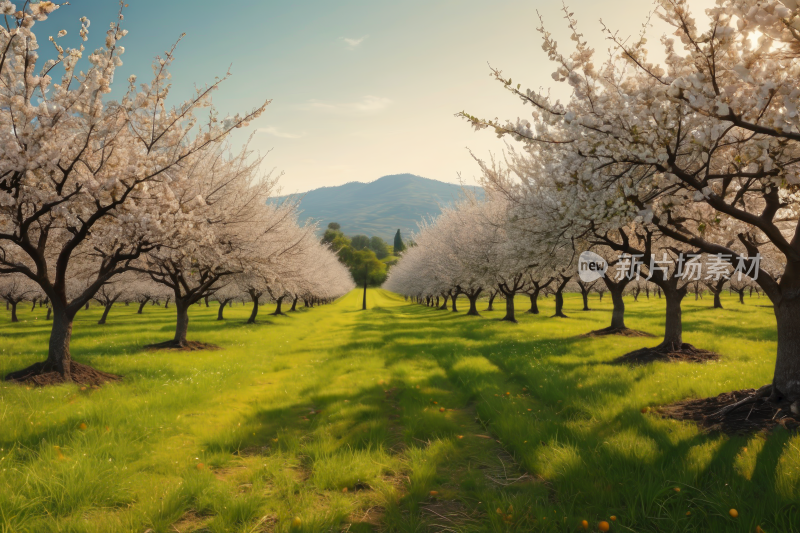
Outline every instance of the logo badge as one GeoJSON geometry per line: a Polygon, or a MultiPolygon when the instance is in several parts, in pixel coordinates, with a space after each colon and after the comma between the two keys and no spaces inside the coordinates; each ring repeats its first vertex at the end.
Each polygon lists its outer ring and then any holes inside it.
{"type": "Polygon", "coordinates": [[[604,258],[593,252],[589,251],[585,251],[580,254],[578,262],[578,273],[581,280],[587,283],[600,279],[604,276],[608,268],[608,264],[604,258]]]}

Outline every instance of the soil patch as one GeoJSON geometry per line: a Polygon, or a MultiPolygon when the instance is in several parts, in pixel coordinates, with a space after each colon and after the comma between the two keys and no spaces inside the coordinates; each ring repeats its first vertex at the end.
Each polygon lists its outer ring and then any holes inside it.
{"type": "Polygon", "coordinates": [[[613,335],[628,337],[654,337],[654,335],[641,331],[625,328],[614,328],[609,327],[598,330],[595,330],[579,336],[582,338],[589,338],[613,335]]]}
{"type": "Polygon", "coordinates": [[[220,347],[212,344],[203,343],[195,341],[187,341],[186,346],[181,346],[174,341],[167,341],[159,343],[146,345],[145,344],[144,349],[150,351],[162,350],[181,351],[217,350],[221,349],[220,347]]]}
{"type": "Polygon", "coordinates": [[[664,349],[659,347],[639,349],[624,355],[612,361],[612,364],[624,364],[633,365],[646,364],[657,361],[666,362],[695,362],[700,363],[709,361],[718,360],[721,356],[714,352],[696,348],[688,343],[684,343],[679,350],[664,349]]]}
{"type": "MultiPolygon", "coordinates": [[[[5,377],[5,381],[40,386],[56,385],[66,383],[60,372],[54,371],[44,362],[39,362],[19,371],[9,373],[5,377]]],[[[108,382],[116,382],[122,380],[121,376],[103,372],[83,364],[71,360],[70,369],[72,382],[87,386],[98,386],[108,382]]]]}
{"type": "Polygon", "coordinates": [[[721,432],[733,435],[740,435],[758,431],[768,431],[779,425],[789,430],[797,430],[800,426],[800,414],[793,413],[789,402],[776,403],[770,402],[768,397],[757,397],[755,389],[746,389],[721,394],[710,398],[684,400],[656,409],[657,413],[665,418],[694,421],[707,432],[721,432]],[[740,401],[740,406],[727,412],[719,413],[725,408],[733,405],[740,401]]]}

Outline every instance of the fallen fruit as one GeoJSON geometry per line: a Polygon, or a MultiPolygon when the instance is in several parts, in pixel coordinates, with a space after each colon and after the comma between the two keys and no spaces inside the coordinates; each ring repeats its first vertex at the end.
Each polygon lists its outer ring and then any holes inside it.
{"type": "Polygon", "coordinates": [[[341,492],[346,493],[348,492],[348,488],[346,487],[344,487],[341,492]]]}
{"type": "Polygon", "coordinates": [[[612,515],[611,517],[610,515],[610,519],[611,521],[615,521],[617,520],[616,516],[612,515]]]}
{"type": "Polygon", "coordinates": [[[302,524],[302,522],[300,518],[298,517],[294,517],[292,521],[292,527],[299,528],[302,524]]]}
{"type": "Polygon", "coordinates": [[[441,412],[445,412],[445,408],[443,407],[442,407],[438,410],[441,412]]]}
{"type": "Polygon", "coordinates": [[[610,529],[610,525],[609,523],[605,521],[601,521],[598,525],[598,529],[602,532],[608,532],[610,529]]]}
{"type": "Polygon", "coordinates": [[[761,527],[757,525],[756,529],[756,533],[765,533],[765,532],[761,527]]]}
{"type": "Polygon", "coordinates": [[[686,516],[690,516],[691,514],[690,510],[689,512],[688,510],[686,513],[686,516]]]}
{"type": "Polygon", "coordinates": [[[729,512],[730,516],[734,518],[737,518],[738,516],[738,511],[735,509],[730,509],[729,512]]]}
{"type": "Polygon", "coordinates": [[[583,529],[588,530],[589,526],[589,525],[588,521],[584,520],[581,523],[581,527],[582,525],[583,529]]]}
{"type": "Polygon", "coordinates": [[[511,393],[510,392],[506,392],[505,394],[506,396],[510,396],[511,393]]]}
{"type": "Polygon", "coordinates": [[[204,464],[202,463],[198,463],[196,467],[198,470],[202,470],[204,468],[204,464]]]}
{"type": "Polygon", "coordinates": [[[433,497],[437,496],[438,495],[438,491],[432,490],[429,493],[430,496],[433,497]]]}
{"type": "Polygon", "coordinates": [[[458,435],[457,438],[459,439],[463,439],[463,435],[458,435]]]}
{"type": "Polygon", "coordinates": [[[85,431],[87,428],[88,427],[86,423],[82,423],[79,426],[79,428],[81,431],[85,431]]]}
{"type": "Polygon", "coordinates": [[[680,492],[682,490],[678,487],[675,487],[673,490],[676,492],[680,492]]]}

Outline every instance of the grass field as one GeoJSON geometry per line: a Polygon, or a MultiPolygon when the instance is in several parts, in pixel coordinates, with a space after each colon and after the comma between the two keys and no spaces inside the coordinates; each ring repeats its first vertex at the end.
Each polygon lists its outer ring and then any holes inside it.
{"type": "MultiPolygon", "coordinates": [[[[615,515],[611,532],[749,532],[784,533],[800,531],[800,438],[780,428],[768,436],[730,437],[702,434],[691,424],[661,419],[641,409],[686,398],[763,385],[770,381],[775,349],[774,317],[766,299],[747,298],[744,307],[726,294],[723,310],[712,310],[710,296],[696,303],[690,294],[684,303],[685,341],[724,354],[721,362],[705,364],[655,364],[634,368],[607,365],[614,357],[660,340],[636,338],[578,338],[581,333],[609,325],[611,301],[592,295],[593,312],[580,312],[580,295],[568,295],[565,306],[569,319],[550,319],[555,301],[542,298],[540,316],[519,313],[520,324],[500,322],[502,303],[482,317],[465,317],[466,299],[457,314],[410,304],[394,294],[370,289],[367,312],[358,311],[362,297],[357,291],[333,304],[275,318],[261,311],[257,325],[245,325],[249,306],[229,308],[224,323],[216,322],[217,307],[192,309],[189,338],[222,346],[221,351],[143,352],[142,345],[172,338],[173,311],[147,305],[144,316],[136,315],[136,306],[115,305],[106,326],[95,325],[102,309],[97,306],[77,316],[72,352],[77,360],[125,377],[122,383],[86,390],[71,385],[39,389],[0,383],[0,532],[219,532],[424,531],[573,532],[615,515]]],[[[9,313],[0,313],[0,375],[44,358],[48,328],[43,309],[20,308],[20,324],[9,324],[9,313]]],[[[637,303],[627,300],[627,326],[660,335],[664,301],[642,295],[637,303]]]]}

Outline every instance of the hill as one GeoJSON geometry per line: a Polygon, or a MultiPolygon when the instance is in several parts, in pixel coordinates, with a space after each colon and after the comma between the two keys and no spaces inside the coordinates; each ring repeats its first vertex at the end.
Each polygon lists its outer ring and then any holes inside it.
{"type": "MultiPolygon", "coordinates": [[[[405,239],[417,229],[417,222],[425,217],[439,215],[440,205],[454,202],[463,191],[461,186],[442,182],[410,174],[386,175],[370,183],[352,182],[339,186],[319,188],[303,194],[288,196],[300,198],[301,220],[313,219],[321,222],[321,230],[330,222],[338,222],[342,227],[342,231],[348,235],[364,234],[370,236],[378,236],[391,244],[395,233],[399,227],[405,239]]],[[[467,185],[466,189],[475,191],[482,196],[482,189],[467,185]]],[[[275,199],[279,201],[288,197],[275,199]]]]}

